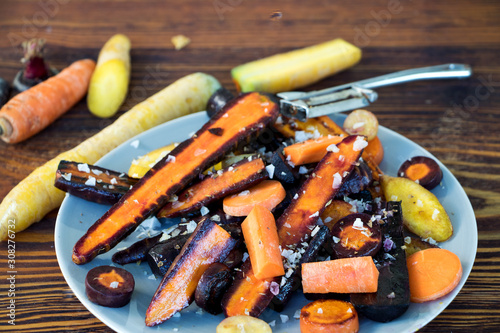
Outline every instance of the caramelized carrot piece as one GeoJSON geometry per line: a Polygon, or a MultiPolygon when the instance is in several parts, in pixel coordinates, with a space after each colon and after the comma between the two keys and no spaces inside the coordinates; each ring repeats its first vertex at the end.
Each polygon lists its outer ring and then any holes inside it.
{"type": "Polygon", "coordinates": [[[188,306],[193,300],[193,296],[199,280],[204,272],[211,263],[223,261],[234,247],[238,243],[223,228],[206,218],[203,221],[199,222],[198,226],[185,244],[165,275],[158,288],[147,310],[145,322],[147,326],[153,326],[161,323],[167,320],[177,312],[188,306]]]}
{"type": "Polygon", "coordinates": [[[318,162],[325,156],[328,151],[328,147],[335,145],[342,141],[343,138],[340,136],[333,136],[329,135],[316,139],[312,139],[301,142],[288,146],[284,148],[284,153],[286,156],[288,161],[292,162],[295,165],[299,165],[318,162]]]}
{"type": "Polygon", "coordinates": [[[301,309],[300,318],[300,329],[301,333],[355,333],[359,331],[359,317],[353,305],[350,303],[344,301],[332,299],[326,300],[317,300],[308,304],[301,309]]]}
{"type": "Polygon", "coordinates": [[[76,264],[81,264],[91,261],[97,254],[106,252],[115,245],[125,236],[131,232],[147,217],[154,213],[161,207],[175,194],[201,172],[234,147],[239,142],[261,129],[276,118],[278,114],[278,105],[269,98],[258,93],[248,93],[233,100],[194,135],[177,146],[173,151],[154,166],[144,177],[98,220],[90,227],[86,234],[81,237],[74,246],[72,259],[76,264]]]}
{"type": "Polygon", "coordinates": [[[241,225],[243,234],[248,251],[255,277],[259,279],[272,278],[270,277],[280,276],[285,274],[279,246],[279,241],[274,216],[268,209],[260,205],[256,205],[241,225]]]}
{"type": "Polygon", "coordinates": [[[279,181],[271,180],[266,180],[237,194],[224,198],[223,203],[223,209],[225,213],[234,216],[247,216],[256,205],[260,205],[270,210],[274,209],[286,196],[286,191],[279,181]]]}
{"type": "Polygon", "coordinates": [[[362,257],[353,257],[320,262],[302,263],[302,285],[305,293],[363,293],[376,292],[378,287],[378,279],[379,273],[373,261],[372,257],[368,256],[362,257]]]}
{"type": "Polygon", "coordinates": [[[381,142],[377,135],[375,138],[369,141],[368,142],[368,146],[365,148],[364,153],[364,160],[366,156],[370,158],[368,159],[374,163],[374,164],[378,166],[380,164],[383,159],[384,155],[384,150],[381,142]]]}
{"type": "Polygon", "coordinates": [[[353,213],[353,206],[349,203],[342,200],[333,200],[325,209],[321,215],[321,218],[325,225],[331,230],[334,225],[341,219],[353,213]]]}
{"type": "MultiPolygon", "coordinates": [[[[339,152],[330,152],[319,162],[314,171],[315,176],[309,177],[298,191],[296,197],[277,221],[278,234],[281,248],[285,248],[289,245],[294,246],[310,236],[312,230],[327,203],[332,199],[341,187],[343,180],[347,178],[361,155],[364,140],[360,137],[350,136],[338,144],[339,152]]],[[[245,314],[258,317],[271,301],[274,296],[270,291],[273,278],[257,280],[251,270],[251,264],[242,269],[242,274],[237,278],[224,297],[223,302],[223,308],[226,316],[231,316],[245,314]],[[246,278],[253,275],[254,280],[246,278]]]]}
{"type": "Polygon", "coordinates": [[[430,248],[415,253],[407,258],[407,264],[409,276],[410,290],[410,300],[416,303],[420,303],[437,299],[449,293],[457,286],[461,279],[463,270],[459,257],[449,250],[438,248],[430,248]]]}
{"type": "Polygon", "coordinates": [[[200,182],[182,191],[178,196],[178,200],[166,204],[157,215],[157,217],[173,217],[192,212],[214,201],[253,185],[267,178],[267,173],[263,172],[265,168],[264,162],[259,158],[250,159],[245,159],[211,176],[205,178],[200,182]]]}

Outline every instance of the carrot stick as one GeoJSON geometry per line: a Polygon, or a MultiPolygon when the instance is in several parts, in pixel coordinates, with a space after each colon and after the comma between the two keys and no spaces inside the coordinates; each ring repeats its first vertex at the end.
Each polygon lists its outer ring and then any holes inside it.
{"type": "Polygon", "coordinates": [[[95,61],[88,59],[83,59],[75,62],[58,74],[35,86],[17,95],[4,105],[0,111],[0,133],[2,140],[8,143],[16,143],[26,139],[41,131],[67,111],[74,105],[86,94],[92,73],[95,67],[95,61]]]}
{"type": "Polygon", "coordinates": [[[255,205],[251,212],[246,218],[241,225],[243,234],[248,251],[254,274],[259,279],[264,279],[283,275],[285,274],[279,246],[278,234],[274,217],[268,209],[259,205],[255,205]]]}
{"type": "Polygon", "coordinates": [[[69,160],[92,164],[120,144],[146,130],[170,120],[184,115],[203,110],[211,94],[220,87],[219,82],[212,76],[202,73],[194,73],[178,80],[149,98],[135,106],[117,119],[114,123],[83,142],[74,148],[60,154],[35,170],[10,191],[0,204],[0,241],[5,239],[12,230],[10,224],[15,226],[14,231],[18,232],[27,228],[32,224],[42,219],[44,215],[60,205],[64,197],[65,193],[53,186],[58,163],[62,160],[69,160]]]}
{"type": "Polygon", "coordinates": [[[373,261],[372,257],[368,256],[357,257],[318,262],[302,263],[302,284],[304,293],[361,293],[376,292],[378,287],[378,279],[379,273],[373,261]]]}
{"type": "MultiPolygon", "coordinates": [[[[326,154],[328,150],[331,145],[335,145],[342,141],[343,138],[340,136],[333,136],[329,135],[327,136],[308,140],[291,145],[284,148],[284,152],[286,156],[288,161],[292,162],[295,165],[299,165],[319,162],[326,154]]],[[[339,148],[335,148],[335,150],[339,148]]]]}
{"type": "Polygon", "coordinates": [[[457,255],[452,252],[445,249],[437,248],[429,248],[415,253],[407,258],[407,264],[409,276],[410,290],[410,300],[416,303],[420,303],[437,299],[449,293],[457,286],[461,279],[462,275],[462,268],[460,260],[457,255]]]}
{"type": "Polygon", "coordinates": [[[234,216],[248,216],[255,205],[261,205],[269,210],[274,209],[285,197],[287,193],[279,181],[265,180],[260,183],[246,190],[223,199],[223,209],[225,213],[234,216]]]}
{"type": "Polygon", "coordinates": [[[384,156],[384,150],[381,142],[377,135],[375,138],[369,141],[367,146],[364,151],[363,155],[364,159],[368,159],[365,157],[369,157],[369,160],[373,163],[378,166],[381,162],[384,156]]]}
{"type": "Polygon", "coordinates": [[[317,300],[308,304],[301,309],[300,318],[300,331],[303,333],[354,333],[359,331],[359,317],[354,307],[351,303],[339,300],[331,299],[326,300],[317,300]]]}

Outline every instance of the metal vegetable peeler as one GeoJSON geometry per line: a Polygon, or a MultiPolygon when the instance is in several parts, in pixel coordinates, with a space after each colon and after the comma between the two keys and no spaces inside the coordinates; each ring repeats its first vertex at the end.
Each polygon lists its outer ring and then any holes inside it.
{"type": "Polygon", "coordinates": [[[302,121],[311,118],[329,114],[352,110],[368,106],[377,100],[378,94],[371,88],[375,88],[418,80],[433,79],[463,78],[470,77],[472,73],[471,67],[466,64],[452,64],[454,63],[434,66],[411,69],[397,72],[355,82],[321,90],[309,92],[288,92],[278,93],[277,96],[281,98],[280,102],[281,112],[284,116],[296,118],[302,121]]]}

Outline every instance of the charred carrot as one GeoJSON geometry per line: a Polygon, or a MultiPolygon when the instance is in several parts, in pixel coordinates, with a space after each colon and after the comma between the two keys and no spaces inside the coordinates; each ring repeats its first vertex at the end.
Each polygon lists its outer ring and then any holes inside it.
{"type": "Polygon", "coordinates": [[[225,213],[234,216],[247,216],[256,205],[261,205],[269,210],[273,209],[286,197],[286,191],[279,181],[266,180],[237,194],[224,198],[223,203],[223,209],[225,213]]]}
{"type": "Polygon", "coordinates": [[[420,303],[437,299],[451,292],[457,286],[461,279],[463,270],[460,260],[456,254],[448,250],[439,248],[430,248],[418,252],[408,257],[407,262],[409,276],[411,301],[416,303],[420,303]]]}
{"type": "Polygon", "coordinates": [[[157,217],[174,217],[192,212],[198,210],[212,202],[232,193],[238,192],[259,182],[267,178],[264,162],[259,158],[254,158],[246,159],[246,158],[241,161],[210,176],[208,176],[201,181],[189,187],[178,194],[177,199],[168,203],[158,212],[157,217]]]}
{"type": "Polygon", "coordinates": [[[200,222],[168,270],[154,295],[146,313],[146,326],[153,326],[161,323],[167,320],[177,312],[188,306],[192,301],[199,280],[204,272],[211,263],[218,262],[222,262],[237,243],[223,228],[206,218],[200,222]]]}
{"type": "Polygon", "coordinates": [[[321,137],[317,139],[311,139],[288,146],[284,148],[284,153],[287,158],[287,160],[291,162],[295,165],[299,165],[319,162],[326,154],[330,149],[337,149],[335,145],[342,141],[342,136],[330,136],[321,137]]]}
{"type": "Polygon", "coordinates": [[[61,160],[70,160],[92,164],[120,144],[146,130],[178,117],[203,110],[210,95],[221,86],[213,76],[202,73],[194,73],[180,79],[137,105],[121,116],[112,124],[74,148],[60,154],[35,170],[8,193],[0,205],[0,240],[6,239],[10,226],[15,220],[15,231],[19,232],[27,228],[32,224],[42,219],[44,215],[60,205],[64,198],[64,192],[53,186],[56,169],[61,160]]]}
{"type": "Polygon", "coordinates": [[[339,259],[320,262],[302,263],[302,285],[305,293],[368,293],[377,291],[379,273],[373,261],[372,257],[368,256],[356,257],[339,259]]]}
{"type": "MultiPolygon", "coordinates": [[[[309,177],[304,183],[291,203],[277,221],[277,226],[281,249],[295,246],[310,237],[312,230],[318,219],[328,203],[336,194],[344,181],[350,174],[356,161],[358,161],[362,151],[362,147],[367,143],[360,137],[350,136],[338,144],[339,152],[330,152],[319,162],[314,171],[315,176],[309,177]]],[[[259,282],[245,279],[251,273],[251,267],[247,267],[235,281],[223,299],[223,309],[227,317],[248,313],[252,316],[259,316],[271,301],[274,295],[270,291],[272,279],[256,280],[259,282]]]]}
{"type": "Polygon", "coordinates": [[[169,199],[207,168],[232,149],[236,144],[264,127],[278,116],[278,105],[269,98],[258,93],[249,93],[236,99],[220,112],[191,137],[180,144],[170,153],[159,162],[129,191],[118,202],[90,227],[86,234],[81,237],[74,246],[72,259],[75,263],[82,264],[92,260],[97,254],[106,252],[113,247],[126,235],[137,227],[145,218],[154,213],[165,204],[169,199]],[[213,134],[214,129],[218,129],[217,134],[213,134]]]}
{"type": "Polygon", "coordinates": [[[35,86],[17,95],[4,105],[0,111],[0,133],[2,140],[8,143],[16,143],[24,140],[36,134],[45,128],[73,106],[86,94],[91,76],[95,67],[95,61],[88,59],[83,59],[75,62],[58,74],[35,86]]]}
{"type": "Polygon", "coordinates": [[[300,316],[300,329],[301,333],[357,333],[359,329],[359,317],[353,305],[344,301],[332,299],[326,300],[318,300],[308,304],[301,309],[300,316]]]}
{"type": "Polygon", "coordinates": [[[274,217],[268,209],[260,205],[256,205],[241,225],[242,230],[252,266],[256,278],[263,279],[284,275],[285,273],[279,245],[279,241],[274,217]]]}

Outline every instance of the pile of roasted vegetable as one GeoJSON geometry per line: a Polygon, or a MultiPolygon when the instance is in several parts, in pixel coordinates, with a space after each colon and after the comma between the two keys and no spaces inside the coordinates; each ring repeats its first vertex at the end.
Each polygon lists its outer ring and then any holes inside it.
{"type": "MultiPolygon", "coordinates": [[[[451,238],[453,229],[447,214],[435,196],[428,190],[440,183],[442,173],[434,161],[421,157],[407,161],[401,168],[399,177],[384,176],[378,167],[383,157],[383,148],[377,136],[378,124],[376,117],[368,111],[360,110],[350,113],[342,127],[325,116],[301,122],[280,116],[275,97],[253,92],[234,97],[222,88],[213,95],[208,104],[210,119],[202,128],[185,141],[153,152],[134,161],[129,175],[86,164],[64,161],[60,163],[56,178],[56,187],[87,200],[114,205],[75,243],[72,259],[77,264],[85,264],[98,255],[111,250],[149,216],[161,218],[182,217],[181,223],[155,236],[143,239],[128,248],[114,253],[112,261],[121,265],[146,260],[152,271],[162,279],[145,315],[147,326],[159,325],[193,302],[211,314],[224,313],[228,318],[219,325],[218,332],[227,332],[232,327],[244,327],[248,331],[271,332],[270,326],[256,318],[268,307],[281,312],[296,289],[302,289],[307,299],[315,300],[300,312],[300,324],[302,332],[316,332],[322,329],[355,332],[359,329],[358,314],[379,322],[390,321],[405,313],[411,301],[420,302],[436,299],[451,291],[459,282],[461,275],[460,262],[453,253],[437,247],[436,243],[451,238]]],[[[105,306],[123,306],[122,301],[108,301],[126,293],[120,287],[133,285],[125,275],[106,267],[102,276],[90,278],[102,281],[97,299],[94,285],[87,294],[92,301],[105,306]]]]}

